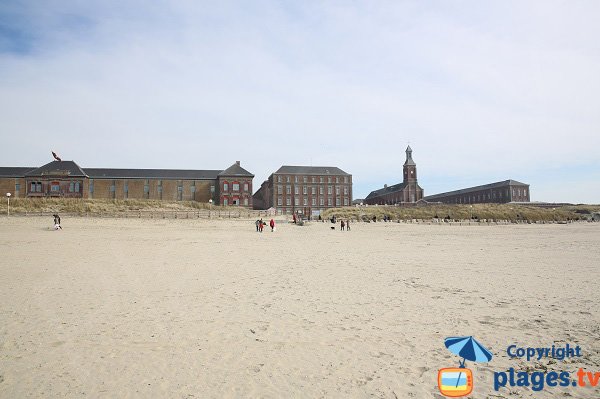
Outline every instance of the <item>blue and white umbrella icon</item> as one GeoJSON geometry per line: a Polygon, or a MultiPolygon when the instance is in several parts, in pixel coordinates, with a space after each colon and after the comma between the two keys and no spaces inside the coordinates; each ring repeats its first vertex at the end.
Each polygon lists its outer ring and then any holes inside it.
{"type": "Polygon", "coordinates": [[[464,337],[449,337],[445,339],[445,347],[453,353],[462,357],[461,367],[464,367],[465,360],[468,360],[476,362],[487,362],[491,360],[493,356],[491,352],[471,336],[464,337]]]}
{"type": "MultiPolygon", "coordinates": [[[[491,360],[493,356],[491,352],[471,336],[464,337],[449,337],[445,339],[445,347],[453,353],[462,357],[463,361],[459,361],[460,368],[465,368],[465,361],[468,360],[475,362],[487,362],[491,360]]],[[[462,373],[459,373],[456,386],[458,386],[460,379],[462,373]]]]}

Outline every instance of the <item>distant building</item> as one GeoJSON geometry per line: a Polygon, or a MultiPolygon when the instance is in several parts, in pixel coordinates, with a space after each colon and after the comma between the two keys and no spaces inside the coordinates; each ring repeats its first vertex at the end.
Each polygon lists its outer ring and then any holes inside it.
{"type": "Polygon", "coordinates": [[[504,181],[452,191],[428,196],[423,199],[429,202],[440,202],[448,204],[463,204],[486,203],[530,202],[530,194],[529,185],[513,180],[506,180],[504,181]]]}
{"type": "Polygon", "coordinates": [[[417,178],[417,171],[416,164],[412,158],[412,150],[409,145],[406,150],[406,160],[403,166],[403,182],[390,186],[385,185],[381,189],[373,191],[364,199],[364,204],[375,205],[413,204],[423,198],[423,189],[418,185],[417,178]]]}
{"type": "Polygon", "coordinates": [[[290,166],[282,166],[267,179],[253,197],[254,209],[265,209],[274,208],[284,213],[300,213],[306,215],[316,215],[328,208],[350,206],[352,199],[352,175],[351,175],[336,167],[290,166]]]}
{"type": "Polygon", "coordinates": [[[37,197],[119,199],[152,199],[156,200],[212,202],[217,205],[252,207],[252,182],[254,175],[242,168],[239,161],[224,170],[184,170],[162,169],[125,169],[81,168],[73,161],[60,161],[56,160],[38,168],[32,167],[0,167],[0,192],[5,193],[10,192],[14,198],[37,197]]]}

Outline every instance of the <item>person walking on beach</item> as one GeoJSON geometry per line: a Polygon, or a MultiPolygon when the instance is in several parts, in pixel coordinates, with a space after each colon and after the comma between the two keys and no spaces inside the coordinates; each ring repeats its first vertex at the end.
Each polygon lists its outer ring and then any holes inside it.
{"type": "Polygon", "coordinates": [[[262,217],[259,222],[259,231],[262,233],[265,223],[263,222],[262,217]]]}
{"type": "Polygon", "coordinates": [[[341,221],[340,227],[341,225],[341,231],[344,231],[345,225],[345,223],[343,219],[341,221]]]}
{"type": "Polygon", "coordinates": [[[275,222],[273,218],[272,218],[269,223],[270,227],[271,227],[271,231],[274,232],[275,224],[275,222]]]}
{"type": "Polygon", "coordinates": [[[256,232],[259,232],[259,228],[260,220],[256,220],[255,224],[256,226],[256,232]]]}
{"type": "Polygon", "coordinates": [[[57,230],[62,229],[61,224],[60,226],[61,221],[60,216],[57,214],[55,214],[53,215],[54,219],[54,229],[57,230]]]}
{"type": "Polygon", "coordinates": [[[346,230],[349,231],[350,231],[350,222],[349,218],[346,222],[346,230]]]}
{"type": "Polygon", "coordinates": [[[296,224],[297,222],[297,217],[295,213],[293,215],[293,223],[296,224]]]}

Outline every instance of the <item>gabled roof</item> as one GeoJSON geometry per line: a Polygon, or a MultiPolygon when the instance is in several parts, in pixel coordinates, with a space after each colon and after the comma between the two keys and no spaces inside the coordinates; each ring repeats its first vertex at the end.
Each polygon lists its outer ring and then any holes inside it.
{"type": "Polygon", "coordinates": [[[324,166],[292,166],[284,165],[279,168],[274,174],[292,174],[315,175],[344,175],[348,176],[351,175],[342,170],[336,167],[324,166]]]}
{"type": "Polygon", "coordinates": [[[12,177],[17,178],[21,177],[20,178],[24,177],[26,173],[36,168],[34,167],[0,167],[0,177],[6,178],[10,178],[12,177]]]}
{"type": "Polygon", "coordinates": [[[91,179],[109,178],[120,179],[154,179],[179,180],[212,180],[216,179],[221,170],[185,170],[163,169],[121,169],[99,168],[85,168],[84,171],[91,179]]]}
{"type": "Polygon", "coordinates": [[[515,185],[528,186],[530,185],[511,179],[503,181],[462,189],[432,195],[424,197],[425,200],[432,200],[446,196],[457,195],[465,194],[486,189],[491,189],[510,186],[515,185]]]}
{"type": "Polygon", "coordinates": [[[365,199],[369,199],[381,196],[381,195],[388,194],[400,191],[405,188],[406,184],[404,183],[399,183],[394,185],[382,188],[383,189],[376,190],[371,192],[365,199]]]}
{"type": "Polygon", "coordinates": [[[56,160],[36,169],[31,170],[25,174],[26,177],[33,176],[40,176],[51,175],[62,176],[83,177],[87,176],[83,170],[73,161],[56,161],[56,160]]]}
{"type": "Polygon", "coordinates": [[[220,176],[235,176],[254,177],[254,175],[240,166],[239,162],[236,162],[228,168],[218,174],[220,176]]]}

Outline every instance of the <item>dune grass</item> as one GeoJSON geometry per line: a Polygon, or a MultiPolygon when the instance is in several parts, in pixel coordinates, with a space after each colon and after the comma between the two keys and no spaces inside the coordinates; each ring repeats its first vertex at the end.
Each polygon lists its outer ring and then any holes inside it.
{"type": "Polygon", "coordinates": [[[594,212],[600,212],[600,205],[561,206],[553,208],[543,208],[534,206],[506,204],[473,204],[472,207],[468,205],[435,205],[408,207],[382,206],[350,207],[325,210],[323,217],[328,218],[334,215],[338,218],[343,218],[368,221],[375,217],[379,220],[383,220],[384,215],[394,220],[446,218],[453,220],[464,220],[473,218],[478,220],[513,221],[529,221],[533,222],[540,221],[555,221],[586,220],[589,215],[594,212]]]}
{"type": "MultiPolygon", "coordinates": [[[[195,211],[203,209],[224,210],[238,210],[241,208],[224,207],[216,206],[194,201],[175,201],[141,200],[137,199],[125,200],[89,199],[24,198],[18,198],[10,200],[10,214],[48,213],[51,212],[85,214],[109,214],[132,211],[195,211]]],[[[7,202],[4,200],[0,207],[0,213],[6,214],[7,210],[7,202]]]]}

